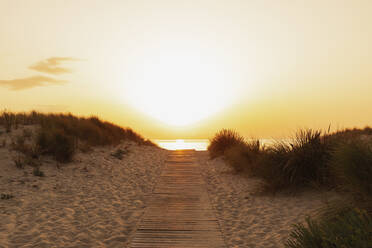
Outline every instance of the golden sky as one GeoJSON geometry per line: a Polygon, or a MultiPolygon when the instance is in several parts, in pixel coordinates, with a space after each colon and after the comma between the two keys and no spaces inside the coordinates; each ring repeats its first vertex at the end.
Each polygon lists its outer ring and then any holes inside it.
{"type": "Polygon", "coordinates": [[[286,136],[301,127],[324,128],[331,124],[334,129],[372,124],[372,0],[271,0],[187,0],[126,0],[0,0],[0,108],[18,111],[27,111],[33,109],[49,112],[68,112],[88,116],[93,114],[122,125],[131,127],[150,138],[208,138],[220,128],[233,128],[245,135],[265,138],[286,136]]]}

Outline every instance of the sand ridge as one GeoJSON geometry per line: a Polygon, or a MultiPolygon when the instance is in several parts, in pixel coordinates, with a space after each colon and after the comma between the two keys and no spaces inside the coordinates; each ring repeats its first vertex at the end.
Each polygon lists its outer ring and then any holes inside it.
{"type": "Polygon", "coordinates": [[[169,151],[147,146],[139,146],[133,143],[128,142],[115,147],[96,148],[88,153],[78,153],[71,164],[62,164],[58,170],[55,161],[49,158],[43,158],[41,170],[45,173],[46,177],[37,177],[32,174],[32,169],[29,165],[22,169],[16,168],[12,160],[15,155],[6,148],[0,148],[0,193],[12,194],[14,198],[0,201],[0,247],[122,247],[126,247],[132,234],[135,232],[137,223],[140,219],[155,181],[160,172],[169,151]],[[110,155],[119,148],[126,147],[131,151],[120,160],[110,155]]]}
{"type": "Polygon", "coordinates": [[[279,193],[275,195],[262,194],[262,182],[258,179],[246,177],[233,173],[231,169],[221,158],[210,160],[207,152],[197,152],[201,169],[206,182],[212,204],[216,210],[217,215],[225,241],[228,247],[239,247],[276,248],[283,247],[283,244],[287,239],[294,223],[303,222],[305,217],[309,215],[314,215],[318,209],[325,205],[329,201],[338,196],[331,192],[325,192],[312,190],[292,195],[284,194],[279,193]]]}

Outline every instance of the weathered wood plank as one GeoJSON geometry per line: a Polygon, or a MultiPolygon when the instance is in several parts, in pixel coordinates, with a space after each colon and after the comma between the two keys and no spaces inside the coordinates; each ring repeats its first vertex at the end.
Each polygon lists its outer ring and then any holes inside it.
{"type": "Polygon", "coordinates": [[[221,232],[207,193],[204,181],[200,173],[199,165],[195,161],[195,155],[193,151],[174,151],[167,159],[165,166],[154,190],[143,217],[138,227],[135,235],[129,247],[136,248],[157,247],[161,248],[178,247],[198,247],[202,248],[209,247],[217,248],[225,246],[221,232]]]}

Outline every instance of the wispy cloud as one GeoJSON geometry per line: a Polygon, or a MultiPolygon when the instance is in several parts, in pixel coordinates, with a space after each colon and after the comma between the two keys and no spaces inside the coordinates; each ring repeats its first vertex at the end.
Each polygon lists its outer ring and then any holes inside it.
{"type": "Polygon", "coordinates": [[[14,91],[27,89],[36,87],[41,86],[56,85],[60,85],[65,83],[68,81],[62,80],[58,80],[50,77],[44,76],[31,76],[31,77],[9,80],[0,80],[0,86],[6,87],[14,91]]]}
{"type": "Polygon", "coordinates": [[[40,72],[56,75],[67,73],[72,73],[71,69],[59,66],[64,62],[69,61],[76,61],[80,60],[72,57],[52,57],[47,59],[30,66],[29,69],[34,70],[40,72]]]}

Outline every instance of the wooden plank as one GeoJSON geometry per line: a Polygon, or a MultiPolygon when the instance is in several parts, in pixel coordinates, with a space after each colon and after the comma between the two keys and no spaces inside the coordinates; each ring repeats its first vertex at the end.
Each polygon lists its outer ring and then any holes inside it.
{"type": "Polygon", "coordinates": [[[218,222],[213,209],[210,203],[204,180],[201,175],[199,166],[196,162],[194,151],[174,151],[169,156],[149,202],[144,215],[131,242],[130,247],[135,248],[160,247],[158,248],[196,247],[205,248],[210,247],[217,248],[225,246],[218,222]]]}

